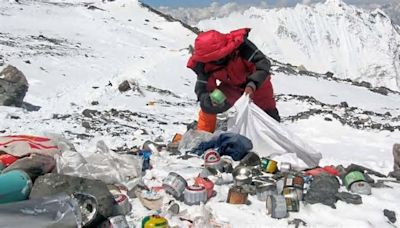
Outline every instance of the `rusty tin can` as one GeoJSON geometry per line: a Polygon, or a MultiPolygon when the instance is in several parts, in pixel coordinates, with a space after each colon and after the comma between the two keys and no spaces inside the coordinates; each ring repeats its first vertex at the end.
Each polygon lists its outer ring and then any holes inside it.
{"type": "Polygon", "coordinates": [[[248,194],[242,187],[238,186],[234,186],[229,189],[227,200],[227,203],[234,204],[247,204],[248,194]]]}

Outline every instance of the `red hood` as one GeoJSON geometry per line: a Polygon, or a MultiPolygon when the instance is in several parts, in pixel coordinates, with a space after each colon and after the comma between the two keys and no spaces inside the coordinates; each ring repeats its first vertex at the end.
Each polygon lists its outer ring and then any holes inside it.
{"type": "Polygon", "coordinates": [[[199,33],[199,34],[195,40],[194,48],[194,52],[188,62],[187,66],[190,68],[194,67],[196,62],[201,62],[205,63],[218,60],[226,56],[231,53],[236,49],[243,43],[245,38],[250,31],[250,28],[241,28],[243,29],[234,30],[227,34],[223,34],[217,31],[213,30],[208,31],[199,33]]]}

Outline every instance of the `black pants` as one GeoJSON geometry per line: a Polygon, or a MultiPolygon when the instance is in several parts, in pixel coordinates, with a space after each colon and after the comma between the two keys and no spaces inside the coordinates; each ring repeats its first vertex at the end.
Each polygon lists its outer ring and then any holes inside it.
{"type": "Polygon", "coordinates": [[[274,109],[266,110],[264,110],[267,114],[277,121],[280,122],[281,122],[281,118],[280,117],[279,112],[275,107],[274,109]]]}

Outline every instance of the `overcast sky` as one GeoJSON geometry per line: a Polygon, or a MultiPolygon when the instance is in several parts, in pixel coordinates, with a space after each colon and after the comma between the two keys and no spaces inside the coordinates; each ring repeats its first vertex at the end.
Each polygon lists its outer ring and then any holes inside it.
{"type": "MultiPolygon", "coordinates": [[[[263,2],[270,6],[290,6],[294,5],[299,2],[308,3],[320,2],[325,0],[220,0],[216,1],[210,0],[142,0],[143,2],[148,4],[154,7],[158,7],[163,6],[174,8],[179,7],[204,7],[209,5],[213,2],[217,2],[222,5],[231,2],[235,2],[239,4],[253,4],[258,5],[263,2]]],[[[344,0],[345,2],[353,4],[365,4],[372,3],[383,4],[393,2],[393,0],[344,0]]]]}

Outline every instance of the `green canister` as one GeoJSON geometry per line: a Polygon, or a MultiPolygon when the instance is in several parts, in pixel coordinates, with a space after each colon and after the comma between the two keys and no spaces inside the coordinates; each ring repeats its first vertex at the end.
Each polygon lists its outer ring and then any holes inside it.
{"type": "Polygon", "coordinates": [[[13,170],[6,173],[0,175],[0,204],[8,203],[13,202],[25,200],[27,199],[30,193],[32,186],[32,182],[28,174],[21,170],[13,170]]]}
{"type": "Polygon", "coordinates": [[[344,186],[348,189],[350,189],[351,185],[356,182],[362,181],[366,181],[365,177],[363,173],[359,171],[352,171],[345,175],[343,182],[344,186]]]}
{"type": "Polygon", "coordinates": [[[218,105],[224,103],[224,102],[226,99],[226,97],[222,91],[218,89],[215,89],[210,95],[211,101],[216,104],[218,105]]]}

